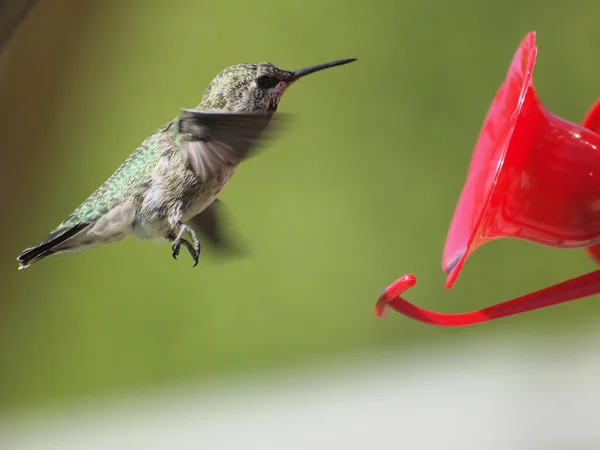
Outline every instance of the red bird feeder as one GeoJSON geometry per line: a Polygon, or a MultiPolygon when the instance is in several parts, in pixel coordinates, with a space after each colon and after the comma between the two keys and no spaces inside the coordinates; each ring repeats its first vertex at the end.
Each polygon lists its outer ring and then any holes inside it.
{"type": "MultiPolygon", "coordinates": [[[[525,37],[514,56],[505,80],[499,89],[489,109],[474,150],[467,177],[450,226],[443,254],[442,267],[447,274],[446,288],[451,289],[469,255],[484,243],[497,238],[517,238],[552,247],[569,248],[585,247],[594,259],[600,263],[600,133],[600,99],[590,110],[581,126],[553,115],[539,102],[531,80],[536,59],[535,33],[531,32],[525,37]]],[[[378,316],[383,316],[389,307],[415,320],[441,326],[467,326],[537,309],[600,293],[600,270],[485,309],[462,314],[443,314],[422,309],[407,302],[399,296],[416,283],[415,275],[405,275],[389,286],[379,299],[375,311],[378,316]]]]}

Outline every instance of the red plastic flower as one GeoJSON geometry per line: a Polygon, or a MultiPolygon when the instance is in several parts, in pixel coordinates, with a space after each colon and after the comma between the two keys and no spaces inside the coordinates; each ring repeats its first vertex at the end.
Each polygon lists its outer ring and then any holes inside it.
{"type": "MultiPolygon", "coordinates": [[[[600,263],[600,133],[600,100],[591,108],[581,126],[552,115],[538,100],[531,80],[536,59],[535,33],[531,32],[525,37],[514,56],[505,80],[499,89],[489,109],[473,153],[466,180],[449,229],[443,254],[442,267],[447,274],[446,287],[451,289],[469,255],[485,242],[500,238],[516,238],[554,247],[569,248],[584,247],[600,263]]],[[[482,310],[462,314],[443,314],[421,309],[403,300],[399,295],[417,282],[413,275],[405,275],[388,287],[377,303],[376,314],[383,317],[388,306],[416,320],[442,326],[464,326],[508,316],[600,293],[600,270],[482,310]]]]}

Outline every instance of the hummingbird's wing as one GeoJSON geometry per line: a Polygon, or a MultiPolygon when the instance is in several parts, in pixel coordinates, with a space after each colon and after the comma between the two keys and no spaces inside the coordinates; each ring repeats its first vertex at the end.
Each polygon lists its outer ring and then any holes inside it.
{"type": "Polygon", "coordinates": [[[191,226],[198,232],[207,238],[214,248],[222,254],[237,255],[244,253],[237,242],[232,237],[233,233],[231,233],[227,225],[230,221],[224,220],[223,213],[223,208],[220,200],[216,199],[213,203],[189,221],[191,226]]]}
{"type": "Polygon", "coordinates": [[[206,236],[211,243],[218,248],[225,246],[226,240],[221,227],[221,220],[219,212],[220,201],[217,199],[200,213],[190,219],[193,227],[206,236]]]}
{"type": "Polygon", "coordinates": [[[179,131],[181,136],[180,147],[180,153],[185,164],[199,177],[201,181],[205,181],[216,175],[225,167],[232,167],[237,165],[248,156],[253,149],[258,146],[262,133],[273,117],[271,113],[242,113],[212,112],[196,110],[183,110],[178,120],[179,131]]]}
{"type": "Polygon", "coordinates": [[[20,23],[26,16],[30,9],[37,0],[6,0],[4,1],[0,1],[0,51],[9,39],[20,23]]]}

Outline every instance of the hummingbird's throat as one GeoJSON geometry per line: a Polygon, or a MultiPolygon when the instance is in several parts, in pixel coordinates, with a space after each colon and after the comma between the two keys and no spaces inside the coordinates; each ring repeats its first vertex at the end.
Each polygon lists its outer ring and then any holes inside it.
{"type": "Polygon", "coordinates": [[[278,104],[282,96],[286,90],[292,83],[280,82],[271,92],[267,100],[266,109],[270,112],[274,112],[277,110],[278,104]]]}

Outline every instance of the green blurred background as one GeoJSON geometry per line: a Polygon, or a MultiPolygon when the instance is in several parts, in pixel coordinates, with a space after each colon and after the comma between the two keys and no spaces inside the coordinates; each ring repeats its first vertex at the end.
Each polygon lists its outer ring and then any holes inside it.
{"type": "Polygon", "coordinates": [[[393,312],[383,321],[371,313],[377,297],[387,285],[406,272],[416,273],[419,283],[406,297],[425,307],[453,313],[478,308],[535,290],[595,268],[583,250],[557,250],[508,239],[487,244],[469,259],[454,290],[445,292],[440,262],[444,241],[483,117],[521,39],[530,30],[537,31],[538,58],[534,79],[541,100],[553,113],[577,122],[600,93],[597,81],[600,3],[589,2],[578,8],[559,1],[392,1],[349,2],[338,0],[224,2],[180,1],[176,2],[39,0],[0,58],[0,129],[1,133],[0,200],[2,207],[0,262],[0,412],[64,403],[132,390],[292,364],[354,352],[413,352],[426,346],[440,352],[474,341],[496,341],[517,333],[530,340],[550,333],[574,340],[581,329],[596,325],[597,301],[590,299],[471,329],[438,329],[413,322],[393,312]],[[195,269],[187,257],[174,261],[167,247],[131,239],[68,257],[49,259],[19,273],[15,259],[21,250],[44,236],[107,178],[150,132],[175,116],[181,108],[196,106],[209,82],[222,68],[236,63],[269,61],[289,70],[344,57],[357,57],[356,63],[311,76],[294,85],[284,96],[279,111],[294,113],[296,119],[281,137],[240,168],[221,196],[236,235],[250,252],[246,258],[225,261],[206,251],[195,269]]]}

